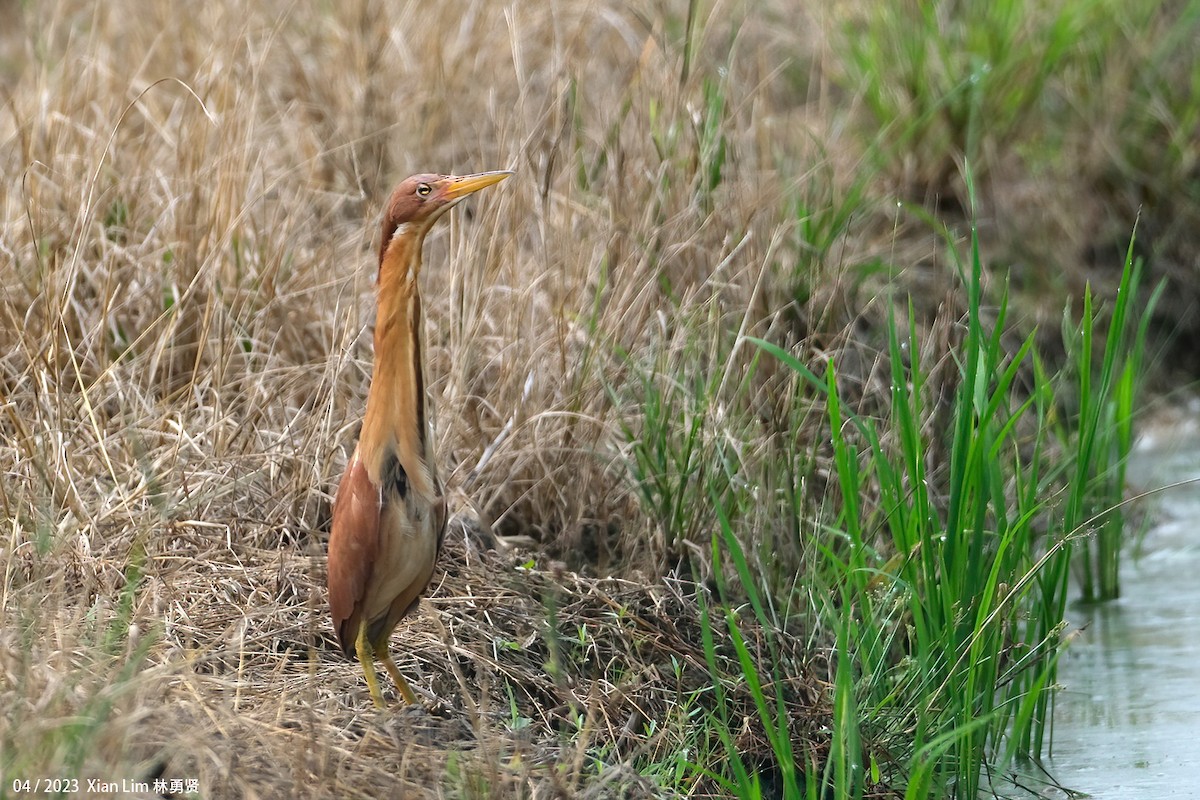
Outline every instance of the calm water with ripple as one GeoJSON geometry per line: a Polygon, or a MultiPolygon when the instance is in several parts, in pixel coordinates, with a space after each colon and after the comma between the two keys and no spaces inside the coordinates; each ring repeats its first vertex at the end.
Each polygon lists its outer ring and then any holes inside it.
{"type": "MultiPolygon", "coordinates": [[[[1096,607],[1072,606],[1068,611],[1069,623],[1080,631],[1060,663],[1059,683],[1065,688],[1058,695],[1049,770],[1064,787],[1103,800],[1151,800],[1200,797],[1200,481],[1165,491],[1153,500],[1155,526],[1147,533],[1139,553],[1126,558],[1122,571],[1122,598],[1096,607]]],[[[1200,477],[1200,424],[1181,422],[1144,438],[1130,467],[1131,484],[1146,489],[1200,477]]],[[[1051,785],[1035,786],[1037,796],[1065,799],[1076,795],[1051,785]]]]}

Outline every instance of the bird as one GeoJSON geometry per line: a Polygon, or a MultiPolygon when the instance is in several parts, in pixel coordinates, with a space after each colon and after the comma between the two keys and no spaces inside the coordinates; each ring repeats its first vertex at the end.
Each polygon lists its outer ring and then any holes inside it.
{"type": "Polygon", "coordinates": [[[465,175],[416,174],[403,180],[392,193],[383,214],[376,280],[377,306],[374,334],[374,365],[359,437],[335,495],[328,546],[327,587],[333,626],[343,653],[359,660],[375,707],[385,708],[372,659],[381,660],[407,705],[417,700],[389,653],[388,640],[399,621],[416,608],[432,577],[446,528],[446,502],[437,467],[426,378],[422,303],[418,284],[424,239],[437,220],[465,197],[511,176],[513,171],[499,170],[465,175]]]}

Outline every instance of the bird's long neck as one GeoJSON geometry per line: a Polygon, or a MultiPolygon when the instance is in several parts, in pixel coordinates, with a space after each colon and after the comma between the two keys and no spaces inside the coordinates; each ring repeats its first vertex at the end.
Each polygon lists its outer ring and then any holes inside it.
{"type": "Polygon", "coordinates": [[[358,451],[372,480],[378,485],[396,476],[389,475],[397,459],[407,487],[428,499],[436,495],[437,476],[428,416],[429,406],[424,378],[423,315],[418,283],[424,230],[398,231],[384,247],[378,278],[378,307],[375,328],[375,363],[358,451]]]}

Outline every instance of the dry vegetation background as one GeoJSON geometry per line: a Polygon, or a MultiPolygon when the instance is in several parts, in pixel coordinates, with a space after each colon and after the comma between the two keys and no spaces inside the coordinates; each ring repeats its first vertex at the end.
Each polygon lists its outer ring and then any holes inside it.
{"type": "MultiPolygon", "coordinates": [[[[104,780],[194,776],[206,797],[384,796],[396,786],[448,796],[639,796],[660,791],[627,765],[682,747],[670,708],[706,680],[689,590],[666,570],[708,547],[710,519],[671,533],[634,492],[627,468],[642,413],[644,375],[717,375],[716,398],[745,381],[750,354],[705,331],[735,331],[776,340],[817,361],[852,338],[842,371],[870,382],[875,350],[861,322],[881,313],[871,283],[881,259],[897,264],[931,320],[953,285],[937,236],[878,197],[942,198],[949,177],[902,165],[883,174],[819,254],[801,238],[798,205],[836,205],[853,192],[866,147],[845,128],[860,99],[837,86],[828,48],[835,26],[819,3],[704,3],[689,38],[686,4],[594,0],[505,3],[58,2],[0,3],[0,452],[3,567],[0,696],[3,781],[63,774],[104,780]],[[324,596],[324,548],[332,492],[354,439],[370,372],[374,242],[381,205],[394,183],[413,171],[465,172],[512,167],[518,175],[459,209],[428,241],[424,279],[438,439],[455,511],[521,546],[487,554],[457,526],[424,612],[394,636],[398,663],[443,705],[434,712],[374,712],[357,666],[331,650],[324,596]]],[[[1130,221],[1073,184],[1015,168],[1015,179],[988,183],[984,202],[1018,211],[983,221],[994,248],[1020,269],[1022,249],[1054,241],[1067,263],[1128,233],[1130,221]]],[[[751,464],[794,435],[771,428],[781,378],[762,365],[754,412],[717,420],[706,436],[739,443],[741,463],[751,464]]],[[[813,681],[792,688],[797,738],[821,726],[821,652],[797,638],[794,657],[813,681]]],[[[1033,295],[1082,280],[1067,272],[1017,277],[1033,295]]],[[[1027,314],[1054,320],[1062,307],[1056,296],[1027,314]]]]}

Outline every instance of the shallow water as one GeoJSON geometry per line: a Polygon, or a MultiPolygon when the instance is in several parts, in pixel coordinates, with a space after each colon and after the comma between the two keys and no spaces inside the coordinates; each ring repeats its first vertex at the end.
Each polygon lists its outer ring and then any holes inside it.
{"type": "MultiPolygon", "coordinates": [[[[1103,800],[1158,800],[1162,798],[1200,798],[1200,481],[1167,490],[1153,499],[1155,526],[1147,533],[1139,553],[1123,560],[1120,600],[1092,607],[1073,605],[1068,611],[1068,622],[1079,631],[1060,663],[1059,682],[1064,688],[1056,700],[1051,756],[1045,766],[1065,788],[1103,800]]],[[[1145,489],[1200,477],[1200,425],[1178,422],[1142,439],[1130,469],[1130,484],[1145,489]]],[[[1045,784],[1036,793],[1043,797],[1071,797],[1073,793],[1045,784]]]]}

